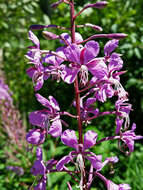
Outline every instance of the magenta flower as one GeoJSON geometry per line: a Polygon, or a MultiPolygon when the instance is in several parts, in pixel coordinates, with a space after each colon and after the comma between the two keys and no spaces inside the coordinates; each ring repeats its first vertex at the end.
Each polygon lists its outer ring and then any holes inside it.
{"type": "MultiPolygon", "coordinates": [[[[94,105],[95,101],[96,103],[96,98],[87,98],[85,102],[84,100],[85,96],[83,96],[82,98],[81,96],[80,103],[81,113],[81,117],[83,121],[90,117],[91,116],[98,115],[99,111],[99,110],[97,107],[95,110],[94,105]]],[[[76,106],[76,102],[74,102],[73,105],[76,106]]]]}
{"type": "Polygon", "coordinates": [[[42,144],[45,140],[45,135],[44,130],[38,129],[34,129],[30,130],[26,136],[26,138],[27,142],[34,145],[38,145],[42,144]]]}
{"type": "Polygon", "coordinates": [[[136,140],[143,139],[143,136],[137,135],[136,136],[134,132],[136,128],[136,124],[134,123],[133,122],[132,129],[125,132],[121,134],[121,139],[124,143],[124,144],[128,146],[129,150],[129,154],[130,153],[134,151],[134,141],[136,140]]]}
{"type": "Polygon", "coordinates": [[[125,99],[120,100],[120,99],[116,101],[115,105],[117,118],[116,119],[116,126],[117,124],[116,133],[117,134],[122,130],[122,126],[124,122],[124,129],[128,129],[129,127],[130,122],[129,115],[130,112],[132,108],[132,105],[125,101],[128,101],[128,99],[123,100],[125,99]]]}
{"type": "Polygon", "coordinates": [[[84,136],[84,143],[82,148],[82,146],[78,144],[78,141],[74,130],[68,130],[70,129],[66,130],[65,130],[61,136],[61,140],[63,143],[64,144],[75,149],[75,151],[70,152],[70,154],[66,156],[65,156],[58,162],[56,167],[58,171],[64,170],[63,169],[65,164],[66,164],[73,161],[73,160],[76,156],[77,158],[81,157],[81,162],[82,162],[82,157],[83,157],[89,160],[93,166],[96,170],[101,170],[102,166],[102,161],[101,163],[102,156],[100,155],[96,156],[94,153],[90,152],[85,152],[86,149],[90,148],[96,144],[97,134],[93,131],[87,131],[84,136]]]}
{"type": "Polygon", "coordinates": [[[9,88],[8,85],[4,84],[3,80],[1,78],[0,81],[0,101],[3,100],[1,101],[6,100],[10,103],[12,103],[12,98],[11,97],[12,93],[11,93],[9,88]]]}
{"type": "Polygon", "coordinates": [[[43,160],[42,159],[42,150],[39,146],[36,150],[36,155],[37,159],[34,163],[31,169],[31,173],[35,176],[40,175],[45,175],[46,173],[46,167],[43,160]]]}
{"type": "Polygon", "coordinates": [[[107,180],[106,182],[107,188],[107,190],[129,190],[132,188],[127,184],[120,184],[118,185],[114,183],[110,180],[107,180]]]}
{"type": "MultiPolygon", "coordinates": [[[[36,96],[37,100],[44,106],[47,108],[42,110],[36,111],[30,113],[29,118],[31,124],[40,127],[41,131],[42,134],[43,132],[43,128],[46,134],[47,133],[53,136],[53,137],[57,137],[61,135],[62,130],[62,126],[60,118],[60,112],[59,114],[60,109],[58,104],[56,100],[52,97],[54,96],[49,96],[49,100],[48,100],[39,94],[37,92],[36,96]]],[[[40,136],[38,136],[38,139],[42,137],[40,136]]],[[[44,139],[43,136],[42,139],[44,139]]]]}
{"type": "Polygon", "coordinates": [[[58,83],[62,77],[63,73],[62,75],[65,66],[62,64],[61,63],[66,59],[64,54],[63,52],[63,48],[65,47],[61,47],[57,49],[55,53],[59,56],[51,55],[46,55],[46,56],[42,58],[43,62],[47,63],[47,66],[45,68],[45,72],[50,74],[49,75],[49,76],[52,75],[52,78],[57,80],[58,83]]]}
{"type": "Polygon", "coordinates": [[[46,186],[47,180],[46,174],[45,177],[44,175],[40,181],[39,179],[39,183],[34,187],[34,190],[46,190],[46,186]]]}
{"type": "Polygon", "coordinates": [[[93,76],[96,75],[100,78],[101,78],[104,73],[104,65],[103,63],[104,59],[100,58],[94,58],[98,55],[99,51],[99,45],[97,42],[93,41],[90,41],[86,43],[84,47],[74,44],[69,45],[69,46],[64,49],[64,53],[68,61],[69,61],[72,63],[68,66],[70,67],[65,67],[65,72],[64,81],[68,83],[73,83],[78,73],[80,72],[80,79],[81,79],[80,83],[84,85],[88,82],[88,71],[90,71],[93,76]],[[100,71],[102,72],[99,72],[100,71]]]}
{"type": "Polygon", "coordinates": [[[29,30],[29,39],[33,42],[35,46],[28,47],[31,49],[27,52],[26,58],[28,58],[30,62],[28,62],[34,64],[34,66],[27,69],[27,71],[26,71],[29,77],[32,78],[33,83],[34,87],[35,92],[36,91],[40,90],[43,85],[45,79],[46,81],[49,77],[50,76],[48,72],[46,72],[44,67],[41,61],[41,60],[40,43],[38,39],[31,30],[30,32],[29,30]]]}

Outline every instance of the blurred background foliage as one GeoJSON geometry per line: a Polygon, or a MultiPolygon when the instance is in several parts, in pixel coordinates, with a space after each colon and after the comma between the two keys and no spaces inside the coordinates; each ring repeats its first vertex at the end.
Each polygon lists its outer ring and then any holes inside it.
{"type": "MultiPolygon", "coordinates": [[[[28,113],[33,110],[40,109],[40,105],[36,101],[34,95],[32,81],[26,74],[25,70],[28,68],[27,61],[24,57],[27,51],[27,47],[31,44],[28,39],[28,30],[30,25],[35,24],[45,24],[43,25],[54,24],[69,27],[69,12],[68,6],[61,5],[56,9],[51,9],[50,4],[55,0],[33,0],[0,0],[0,48],[3,52],[3,60],[0,61],[1,66],[4,70],[6,82],[13,93],[13,97],[14,103],[18,110],[19,110],[24,123],[29,128],[27,120],[28,113]]],[[[105,9],[101,10],[89,9],[81,14],[77,20],[78,24],[91,23],[99,25],[103,28],[103,33],[113,33],[119,32],[128,34],[127,38],[120,41],[120,45],[117,51],[123,55],[122,57],[124,61],[124,70],[129,71],[120,78],[123,85],[129,93],[129,97],[130,101],[133,105],[133,110],[130,115],[131,121],[137,123],[137,134],[143,134],[142,118],[143,112],[143,60],[142,62],[143,54],[143,0],[107,0],[109,3],[105,9]]],[[[21,150],[17,150],[16,144],[15,147],[16,153],[8,146],[7,141],[8,136],[3,131],[3,125],[0,130],[2,137],[0,140],[0,161],[0,171],[2,174],[0,177],[0,190],[8,190],[15,189],[20,190],[27,189],[32,183],[34,179],[30,173],[30,166],[35,158],[31,153],[27,153],[28,164],[25,163],[25,149],[21,150]],[[21,166],[24,170],[24,174],[21,176],[6,170],[7,165],[21,166]],[[11,152],[12,154],[16,154],[17,159],[12,159],[7,156],[7,152],[11,152]]],[[[117,183],[130,183],[133,190],[139,190],[143,189],[143,170],[141,162],[143,158],[143,149],[141,143],[136,143],[136,151],[129,157],[127,157],[118,151],[116,142],[105,142],[102,146],[98,145],[94,151],[97,153],[104,153],[104,157],[114,155],[119,155],[120,162],[114,167],[115,173],[108,175],[110,168],[106,168],[103,172],[108,178],[112,179],[117,183]]],[[[47,98],[49,94],[53,94],[60,104],[63,111],[68,107],[72,111],[70,107],[72,100],[71,92],[73,92],[73,85],[66,85],[62,83],[58,84],[52,81],[46,81],[43,88],[38,92],[47,98]]],[[[105,116],[101,119],[98,119],[91,124],[90,129],[93,128],[99,135],[100,138],[113,133],[115,126],[114,117],[105,116]]],[[[46,144],[44,145],[45,159],[50,159],[50,156],[58,158],[66,152],[70,152],[66,147],[65,149],[57,138],[56,144],[54,144],[53,139],[49,138],[46,144]]],[[[60,173],[58,174],[51,174],[48,179],[48,190],[52,189],[57,190],[67,189],[66,183],[70,178],[70,177],[60,173]]],[[[59,43],[56,41],[51,41],[45,40],[41,34],[41,30],[34,33],[40,38],[42,49],[48,49],[53,50],[58,47],[59,43]]],[[[84,39],[98,32],[95,31],[89,28],[84,28],[76,30],[83,34],[84,39]]],[[[75,0],[76,10],[77,11],[81,10],[82,6],[88,3],[95,3],[95,0],[75,0]]],[[[100,103],[100,109],[111,109],[113,105],[110,100],[104,105],[100,103]]],[[[100,181],[98,186],[96,180],[95,184],[96,188],[93,187],[92,190],[105,189],[105,188],[100,181]]],[[[58,29],[48,29],[58,34],[63,32],[58,29]]],[[[65,117],[64,119],[75,127],[75,123],[65,117]]],[[[99,42],[102,48],[107,40],[104,39],[99,42]]]]}

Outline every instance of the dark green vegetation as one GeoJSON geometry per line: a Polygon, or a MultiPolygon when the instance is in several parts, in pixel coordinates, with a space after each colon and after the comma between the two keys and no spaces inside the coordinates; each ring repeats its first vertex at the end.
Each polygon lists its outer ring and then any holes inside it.
{"type": "MultiPolygon", "coordinates": [[[[6,79],[6,81],[13,93],[14,102],[19,110],[24,121],[26,124],[28,113],[31,111],[39,109],[40,105],[36,103],[34,96],[31,79],[27,77],[25,70],[30,66],[27,66],[24,56],[27,51],[27,46],[31,45],[28,40],[28,27],[33,24],[55,24],[69,27],[69,16],[68,7],[60,5],[58,10],[51,10],[48,0],[33,1],[31,0],[1,0],[0,5],[0,46],[3,50],[3,62],[6,79]]],[[[105,33],[122,32],[128,34],[127,38],[121,41],[118,50],[119,53],[123,54],[124,66],[124,70],[129,71],[122,76],[122,82],[129,94],[130,101],[133,105],[133,111],[130,115],[131,121],[137,124],[136,134],[143,135],[142,117],[143,113],[143,60],[143,16],[142,12],[143,0],[108,0],[109,4],[104,10],[100,10],[90,9],[86,11],[79,17],[78,24],[91,23],[99,25],[103,27],[103,32],[105,33]]],[[[4,153],[13,151],[7,143],[7,135],[0,129],[2,136],[0,140],[0,190],[7,190],[15,189],[19,190],[28,189],[28,186],[33,182],[33,178],[30,172],[30,163],[33,163],[34,157],[31,153],[25,153],[25,149],[19,151],[15,146],[15,152],[18,159],[9,159],[8,155],[4,153]],[[20,177],[13,173],[6,170],[6,165],[16,165],[24,168],[25,174],[20,177]],[[28,160],[26,162],[25,156],[28,160]]],[[[105,153],[105,156],[118,155],[120,161],[114,168],[115,173],[108,175],[110,168],[104,168],[105,175],[117,183],[129,183],[134,190],[139,190],[143,189],[143,170],[142,166],[143,154],[143,149],[141,143],[136,142],[135,152],[129,157],[127,157],[118,151],[116,142],[110,142],[94,148],[95,153],[105,153]]],[[[54,82],[45,82],[43,89],[38,92],[47,98],[49,94],[53,94],[58,101],[62,105],[61,109],[63,110],[70,106],[72,100],[71,95],[72,85],[68,86],[62,83],[58,84],[54,82]]],[[[104,137],[108,134],[112,134],[114,130],[114,117],[103,116],[104,118],[94,121],[92,125],[96,132],[98,132],[100,137],[104,137]],[[101,132],[103,128],[105,133],[101,132]]],[[[68,148],[62,146],[57,139],[54,145],[55,139],[50,138],[44,146],[46,160],[52,157],[58,158],[66,152],[69,152],[68,148]]],[[[49,175],[47,189],[59,190],[66,189],[66,181],[71,178],[62,173],[49,175]]],[[[35,32],[41,40],[42,48],[54,50],[53,49],[59,45],[55,42],[46,40],[42,37],[41,32],[35,32]]],[[[88,28],[77,30],[86,38],[96,32],[88,28]]],[[[88,1],[86,0],[82,1],[76,0],[77,11],[87,2],[91,3],[96,2],[93,0],[88,1]]],[[[103,108],[110,109],[113,104],[109,101],[104,105],[100,105],[102,110],[103,108]]],[[[93,188],[91,190],[104,189],[101,183],[98,188],[93,188]]],[[[53,30],[49,30],[60,34],[61,30],[53,30]]],[[[105,39],[100,41],[101,47],[106,41],[105,39]]],[[[75,128],[76,126],[74,122],[71,123],[75,128]]]]}

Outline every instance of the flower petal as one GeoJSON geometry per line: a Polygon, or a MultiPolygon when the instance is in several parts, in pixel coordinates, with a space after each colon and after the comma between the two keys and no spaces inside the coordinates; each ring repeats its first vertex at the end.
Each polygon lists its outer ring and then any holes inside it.
{"type": "Polygon", "coordinates": [[[46,171],[46,168],[43,162],[44,161],[38,160],[37,159],[34,163],[32,168],[31,169],[31,173],[35,176],[40,175],[44,175],[46,171]]]}
{"type": "Polygon", "coordinates": [[[51,105],[49,101],[38,93],[35,94],[35,95],[38,101],[44,106],[50,109],[48,110],[51,110],[51,105]]]}
{"type": "Polygon", "coordinates": [[[92,40],[93,41],[89,41],[85,44],[84,48],[85,46],[84,57],[84,64],[88,63],[90,61],[96,57],[98,55],[99,51],[99,46],[98,42],[96,42],[92,40]]]}
{"type": "Polygon", "coordinates": [[[44,124],[47,119],[48,116],[47,115],[43,110],[39,111],[35,111],[30,113],[29,116],[29,120],[32,125],[35,125],[40,127],[44,127],[44,124]]]}
{"type": "Polygon", "coordinates": [[[54,109],[58,111],[60,111],[59,105],[55,98],[53,96],[49,96],[50,104],[53,108],[54,109]]]}
{"type": "Polygon", "coordinates": [[[79,63],[80,65],[80,54],[81,50],[80,46],[76,45],[77,44],[73,44],[69,46],[64,49],[64,53],[66,57],[68,60],[69,61],[75,63],[79,63]]]}
{"type": "Polygon", "coordinates": [[[103,58],[95,58],[95,59],[86,64],[86,65],[88,68],[88,69],[92,74],[94,76],[98,79],[103,79],[106,74],[107,76],[107,65],[105,63],[103,58]]]}
{"type": "Polygon", "coordinates": [[[30,130],[26,136],[26,141],[27,139],[28,143],[36,145],[42,144],[43,143],[45,139],[45,135],[41,133],[40,129],[32,129],[34,130],[30,130]]]}
{"type": "Polygon", "coordinates": [[[37,69],[35,67],[31,67],[27,69],[26,72],[30,78],[32,78],[34,74],[37,69]]]}
{"type": "Polygon", "coordinates": [[[61,73],[61,77],[63,80],[64,81],[69,84],[73,83],[74,82],[76,77],[79,70],[78,68],[70,68],[66,66],[65,67],[64,65],[63,70],[61,73]]]}
{"type": "Polygon", "coordinates": [[[68,155],[69,156],[65,156],[57,163],[56,168],[58,171],[64,170],[63,169],[65,164],[68,164],[72,159],[72,157],[68,155]]]}
{"type": "Polygon", "coordinates": [[[68,129],[64,131],[61,136],[61,140],[64,144],[68,146],[76,149],[78,143],[76,135],[74,130],[70,130],[68,129]]]}
{"type": "Polygon", "coordinates": [[[84,136],[84,150],[89,148],[95,145],[96,143],[97,135],[98,134],[93,131],[90,130],[86,132],[84,136]]]}
{"type": "Polygon", "coordinates": [[[119,46],[118,45],[119,40],[114,39],[109,41],[105,44],[104,49],[104,53],[105,55],[109,55],[112,51],[114,51],[115,48],[119,46]]]}
{"type": "Polygon", "coordinates": [[[86,157],[91,163],[94,168],[98,171],[100,171],[102,169],[103,165],[100,157],[95,155],[96,156],[86,156],[86,157]]]}
{"type": "Polygon", "coordinates": [[[29,38],[38,48],[40,45],[40,44],[39,40],[35,34],[30,30],[29,33],[29,38]]]}
{"type": "Polygon", "coordinates": [[[56,137],[60,136],[62,132],[62,125],[60,120],[59,119],[55,119],[57,120],[53,121],[51,126],[50,127],[50,128],[48,132],[51,136],[56,137]]]}

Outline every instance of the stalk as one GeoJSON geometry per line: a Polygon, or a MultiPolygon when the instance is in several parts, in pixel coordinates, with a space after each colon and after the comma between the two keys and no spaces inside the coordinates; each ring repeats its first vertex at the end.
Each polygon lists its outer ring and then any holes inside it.
{"type": "MultiPolygon", "coordinates": [[[[77,116],[78,124],[79,140],[79,144],[83,144],[82,131],[82,123],[81,116],[80,112],[81,114],[80,105],[80,98],[79,87],[78,80],[78,76],[77,76],[74,83],[75,95],[76,106],[77,114],[78,118],[77,116]]],[[[74,10],[74,0],[71,0],[70,6],[71,22],[71,33],[72,43],[75,43],[75,25],[74,10]]]]}
{"type": "MultiPolygon", "coordinates": [[[[76,106],[77,114],[78,125],[79,141],[78,139],[79,144],[83,144],[82,131],[82,121],[81,116],[80,101],[80,94],[79,89],[78,76],[77,76],[74,83],[75,95],[76,106]]],[[[71,35],[72,43],[75,43],[75,20],[74,5],[74,0],[71,0],[70,4],[70,8],[71,22],[71,35]]],[[[83,169],[83,172],[81,172],[81,180],[83,180],[82,185],[81,183],[82,187],[79,187],[83,190],[88,190],[87,186],[86,175],[85,166],[83,169]]],[[[84,163],[84,160],[83,161],[84,163]]]]}

